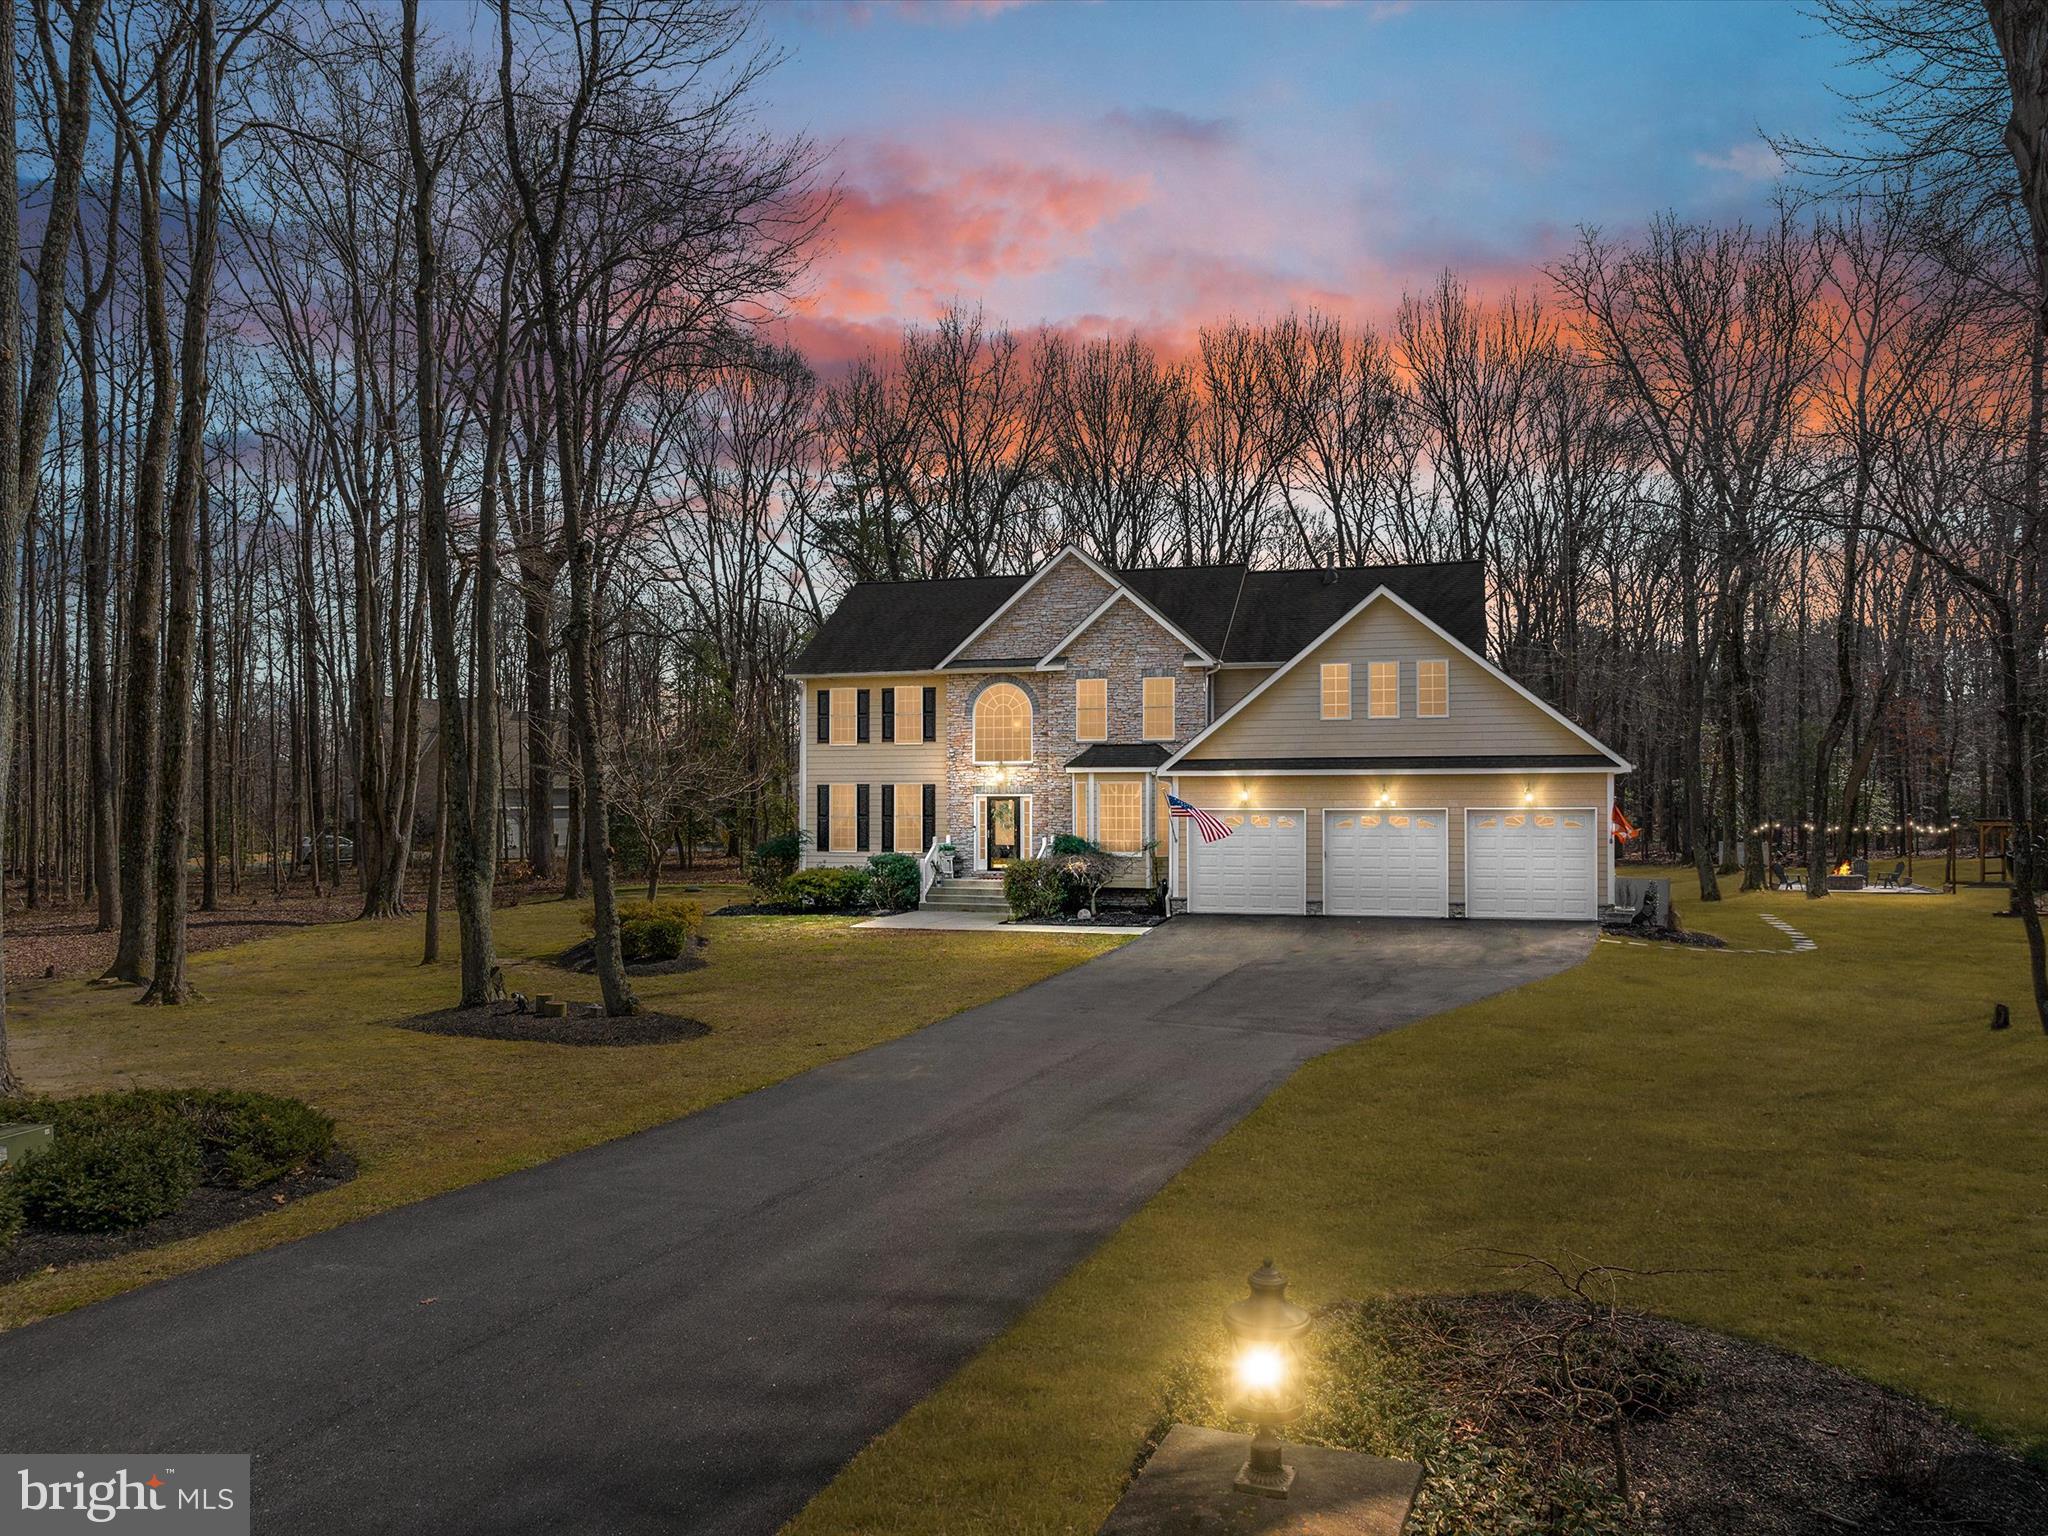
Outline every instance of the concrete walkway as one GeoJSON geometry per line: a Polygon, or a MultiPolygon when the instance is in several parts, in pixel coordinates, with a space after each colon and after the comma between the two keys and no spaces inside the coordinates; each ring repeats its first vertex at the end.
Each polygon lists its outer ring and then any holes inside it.
{"type": "MultiPolygon", "coordinates": [[[[1018,1316],[1184,1165],[1311,1056],[1567,966],[1589,951],[1590,926],[1192,918],[1007,998],[665,1127],[124,1296],[0,1337],[10,1446],[46,1452],[253,1452],[255,1530],[292,1533],[675,1532],[772,1533],[859,1450],[1018,1316]]],[[[1259,1256],[1218,1254],[1234,1274],[1259,1256]]]]}
{"type": "Polygon", "coordinates": [[[939,931],[999,931],[1003,932],[1138,935],[1154,931],[1142,924],[1132,925],[1108,923],[1070,924],[1009,922],[1004,914],[997,912],[969,911],[929,907],[869,919],[855,925],[860,928],[939,931]]]}

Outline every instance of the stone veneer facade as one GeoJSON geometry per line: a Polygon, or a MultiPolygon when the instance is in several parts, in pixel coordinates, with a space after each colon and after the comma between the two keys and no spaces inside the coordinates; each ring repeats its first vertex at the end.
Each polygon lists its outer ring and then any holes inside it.
{"type": "MultiPolygon", "coordinates": [[[[1074,787],[1065,764],[1088,746],[1075,736],[1075,681],[1098,676],[1107,680],[1109,743],[1142,742],[1143,678],[1166,675],[1175,678],[1176,734],[1168,749],[1184,743],[1208,724],[1206,676],[1201,668],[1186,666],[1187,647],[1130,600],[1110,607],[1066,648],[1064,671],[948,670],[946,712],[948,824],[956,841],[969,837],[979,869],[981,832],[975,809],[976,796],[991,793],[1031,795],[1030,847],[1046,836],[1074,829],[1074,787]],[[998,680],[1019,686],[1032,701],[1032,757],[1030,763],[999,768],[974,762],[973,709],[981,692],[998,680]]],[[[995,657],[1000,643],[1023,647],[1015,655],[1029,654],[1033,644],[1049,648],[1070,634],[1109,594],[1101,580],[1075,562],[1073,568],[1089,581],[1065,580],[1066,571],[1055,571],[971,648],[973,654],[995,657]],[[987,644],[1000,628],[1002,639],[987,644]]]]}

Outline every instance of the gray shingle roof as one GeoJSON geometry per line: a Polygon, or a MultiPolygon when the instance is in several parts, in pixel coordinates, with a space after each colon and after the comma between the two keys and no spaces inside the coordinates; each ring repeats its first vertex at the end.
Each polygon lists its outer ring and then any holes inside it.
{"type": "Polygon", "coordinates": [[[1165,761],[1172,749],[1164,743],[1098,743],[1088,747],[1065,763],[1065,768],[1076,769],[1152,768],[1165,761]]]}
{"type": "Polygon", "coordinates": [[[1292,757],[1219,757],[1183,759],[1175,765],[1176,771],[1249,772],[1392,772],[1425,769],[1486,771],[1588,768],[1605,770],[1621,768],[1621,761],[1599,752],[1576,754],[1439,755],[1292,757]]]}
{"type": "MultiPolygon", "coordinates": [[[[1485,650],[1484,572],[1477,561],[1410,565],[1267,571],[1232,565],[1138,568],[1117,573],[1128,586],[1218,660],[1278,665],[1290,659],[1382,584],[1479,653],[1485,650]]],[[[945,656],[1002,605],[1027,579],[1022,575],[893,583],[857,583],[847,593],[790,669],[798,675],[934,671],[945,656]]]]}

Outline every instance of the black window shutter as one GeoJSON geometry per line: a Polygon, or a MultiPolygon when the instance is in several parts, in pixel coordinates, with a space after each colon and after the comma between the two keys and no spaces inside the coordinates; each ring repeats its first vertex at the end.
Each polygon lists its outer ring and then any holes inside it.
{"type": "MultiPolygon", "coordinates": [[[[936,699],[937,689],[933,686],[927,686],[922,689],[922,741],[933,743],[936,739],[936,699]]],[[[927,786],[928,795],[933,786],[927,786]]]]}
{"type": "Polygon", "coordinates": [[[870,690],[860,688],[856,693],[856,741],[865,743],[869,740],[869,714],[870,690]]]}
{"type": "MultiPolygon", "coordinates": [[[[922,819],[926,837],[936,837],[936,785],[927,783],[922,786],[922,819]]],[[[928,699],[931,691],[927,690],[928,699]]]]}
{"type": "Polygon", "coordinates": [[[891,687],[881,690],[881,741],[886,742],[893,742],[895,738],[895,706],[896,690],[891,687]]]}
{"type": "Polygon", "coordinates": [[[856,851],[866,852],[870,847],[869,826],[870,800],[869,787],[865,782],[856,786],[856,851]]]}
{"type": "MultiPolygon", "coordinates": [[[[881,834],[882,852],[896,852],[894,785],[886,783],[881,786],[881,834]]],[[[889,717],[885,711],[885,722],[889,717]]]]}
{"type": "Polygon", "coordinates": [[[817,800],[816,823],[814,843],[819,852],[829,851],[830,845],[829,829],[830,825],[830,785],[818,784],[817,789],[817,800]]]}
{"type": "Polygon", "coordinates": [[[827,744],[830,740],[830,688],[821,688],[817,690],[816,725],[816,739],[819,744],[827,744]]]}

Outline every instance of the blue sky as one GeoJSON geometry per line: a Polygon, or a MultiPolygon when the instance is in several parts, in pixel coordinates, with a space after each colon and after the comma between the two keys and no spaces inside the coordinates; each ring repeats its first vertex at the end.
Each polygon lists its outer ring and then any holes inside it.
{"type": "Polygon", "coordinates": [[[1255,316],[1310,302],[1375,319],[1447,264],[1484,292],[1531,286],[1584,222],[1623,234],[1664,208],[1697,217],[1734,217],[1762,208],[1779,170],[1758,129],[1824,136],[1842,117],[1835,91],[1856,85],[1839,44],[1790,4],[1122,4],[785,0],[762,11],[763,32],[790,55],[763,88],[763,125],[811,134],[826,147],[844,202],[798,329],[827,356],[857,349],[959,298],[1012,322],[1181,336],[1226,311],[1255,316]]]}

